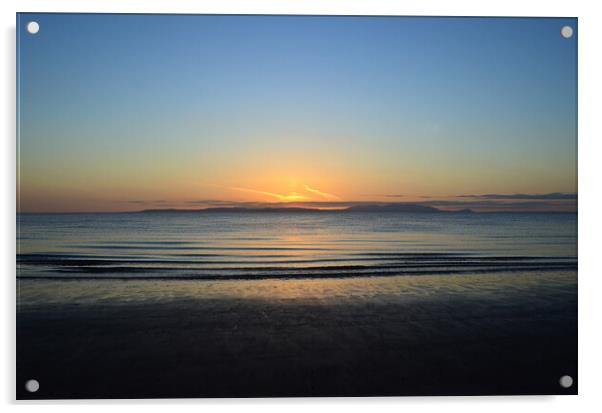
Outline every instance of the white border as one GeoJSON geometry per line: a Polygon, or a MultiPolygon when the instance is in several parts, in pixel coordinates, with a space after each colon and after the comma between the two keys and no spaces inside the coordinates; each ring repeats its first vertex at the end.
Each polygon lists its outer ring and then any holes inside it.
{"type": "Polygon", "coordinates": [[[594,411],[602,408],[601,383],[602,367],[600,353],[602,349],[599,314],[602,289],[602,271],[596,259],[600,249],[601,219],[600,177],[601,151],[600,109],[602,61],[601,57],[602,21],[593,1],[539,1],[513,0],[500,1],[456,0],[421,1],[349,0],[238,0],[182,1],[137,0],[51,1],[1,1],[3,34],[1,67],[4,96],[0,101],[4,136],[0,150],[2,178],[1,224],[2,292],[3,325],[0,343],[2,358],[0,380],[1,401],[10,409],[43,409],[47,412],[78,411],[83,408],[94,411],[141,409],[152,412],[164,411],[168,405],[185,410],[209,409],[231,411],[242,408],[251,412],[323,410],[337,408],[355,412],[371,409],[398,411],[402,409],[455,412],[506,412],[510,410],[537,409],[549,412],[594,411]],[[545,397],[471,397],[322,399],[168,400],[120,401],[14,402],[15,245],[15,16],[16,11],[47,12],[104,12],[286,14],[457,15],[537,16],[579,17],[579,276],[579,396],[545,397]]]}

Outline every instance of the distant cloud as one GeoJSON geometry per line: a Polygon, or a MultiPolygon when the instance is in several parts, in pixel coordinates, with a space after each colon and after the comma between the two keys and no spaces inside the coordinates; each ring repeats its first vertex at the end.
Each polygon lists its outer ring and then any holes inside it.
{"type": "Polygon", "coordinates": [[[169,202],[166,200],[131,200],[126,202],[133,204],[156,204],[169,202]]]}
{"type": "Polygon", "coordinates": [[[253,193],[263,195],[277,199],[281,201],[300,201],[310,199],[309,197],[299,194],[295,192],[292,192],[288,194],[280,194],[264,191],[249,188],[237,187],[233,187],[232,189],[239,191],[253,193]]]}
{"type": "Polygon", "coordinates": [[[325,199],[330,200],[339,200],[340,198],[336,195],[320,191],[320,190],[313,188],[308,185],[304,185],[304,188],[306,191],[319,196],[325,199]]]}
{"type": "Polygon", "coordinates": [[[390,198],[401,198],[405,196],[406,195],[400,194],[386,194],[383,196],[390,198]]]}
{"type": "Polygon", "coordinates": [[[493,194],[471,195],[460,195],[459,198],[475,198],[479,199],[500,200],[570,200],[577,199],[577,194],[567,193],[562,193],[554,192],[556,193],[538,194],[493,194]]]}
{"type": "Polygon", "coordinates": [[[207,199],[200,199],[198,200],[191,200],[185,201],[186,204],[197,205],[223,206],[225,205],[228,206],[237,202],[232,201],[219,200],[207,199]]]}
{"type": "MultiPolygon", "coordinates": [[[[283,194],[242,187],[231,187],[228,189],[244,192],[258,194],[270,197],[283,202],[295,202],[312,200],[312,196],[296,192],[291,192],[283,194]]],[[[308,194],[316,195],[325,200],[330,201],[335,201],[340,200],[339,196],[321,191],[308,185],[304,185],[303,188],[308,194]]]]}

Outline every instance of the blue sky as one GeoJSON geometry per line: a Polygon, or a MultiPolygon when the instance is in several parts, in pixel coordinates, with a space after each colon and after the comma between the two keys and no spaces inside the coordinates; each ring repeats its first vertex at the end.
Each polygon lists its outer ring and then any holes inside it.
{"type": "Polygon", "coordinates": [[[256,16],[20,14],[18,21],[20,148],[20,197],[23,210],[123,210],[134,200],[168,199],[175,204],[199,198],[238,201],[277,201],[265,193],[297,200],[320,201],[302,190],[308,186],[346,201],[381,200],[387,194],[402,194],[411,200],[424,196],[447,198],[467,194],[576,193],[576,82],[577,19],[256,16]],[[40,22],[40,33],[31,36],[24,29],[30,19],[40,22]],[[572,25],[576,34],[569,40],[559,35],[562,25],[572,25]]]}

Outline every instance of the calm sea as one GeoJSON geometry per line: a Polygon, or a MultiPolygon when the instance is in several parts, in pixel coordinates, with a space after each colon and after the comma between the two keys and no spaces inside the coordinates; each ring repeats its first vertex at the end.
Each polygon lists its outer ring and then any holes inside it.
{"type": "Polygon", "coordinates": [[[220,279],[321,278],[500,272],[576,270],[577,266],[577,214],[511,213],[345,213],[339,212],[287,213],[216,213],[167,212],[163,213],[21,214],[17,215],[17,277],[22,278],[87,278],[220,279]]]}

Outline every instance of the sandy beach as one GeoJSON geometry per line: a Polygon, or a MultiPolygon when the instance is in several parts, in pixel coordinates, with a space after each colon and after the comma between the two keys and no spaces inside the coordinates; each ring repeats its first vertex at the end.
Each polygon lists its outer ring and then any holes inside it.
{"type": "Polygon", "coordinates": [[[64,398],[334,396],[536,394],[577,394],[577,384],[562,390],[557,381],[565,373],[577,378],[577,278],[574,272],[382,277],[355,279],[234,281],[59,281],[19,280],[17,383],[36,378],[41,384],[39,392],[31,394],[18,385],[17,398],[64,398]]]}

